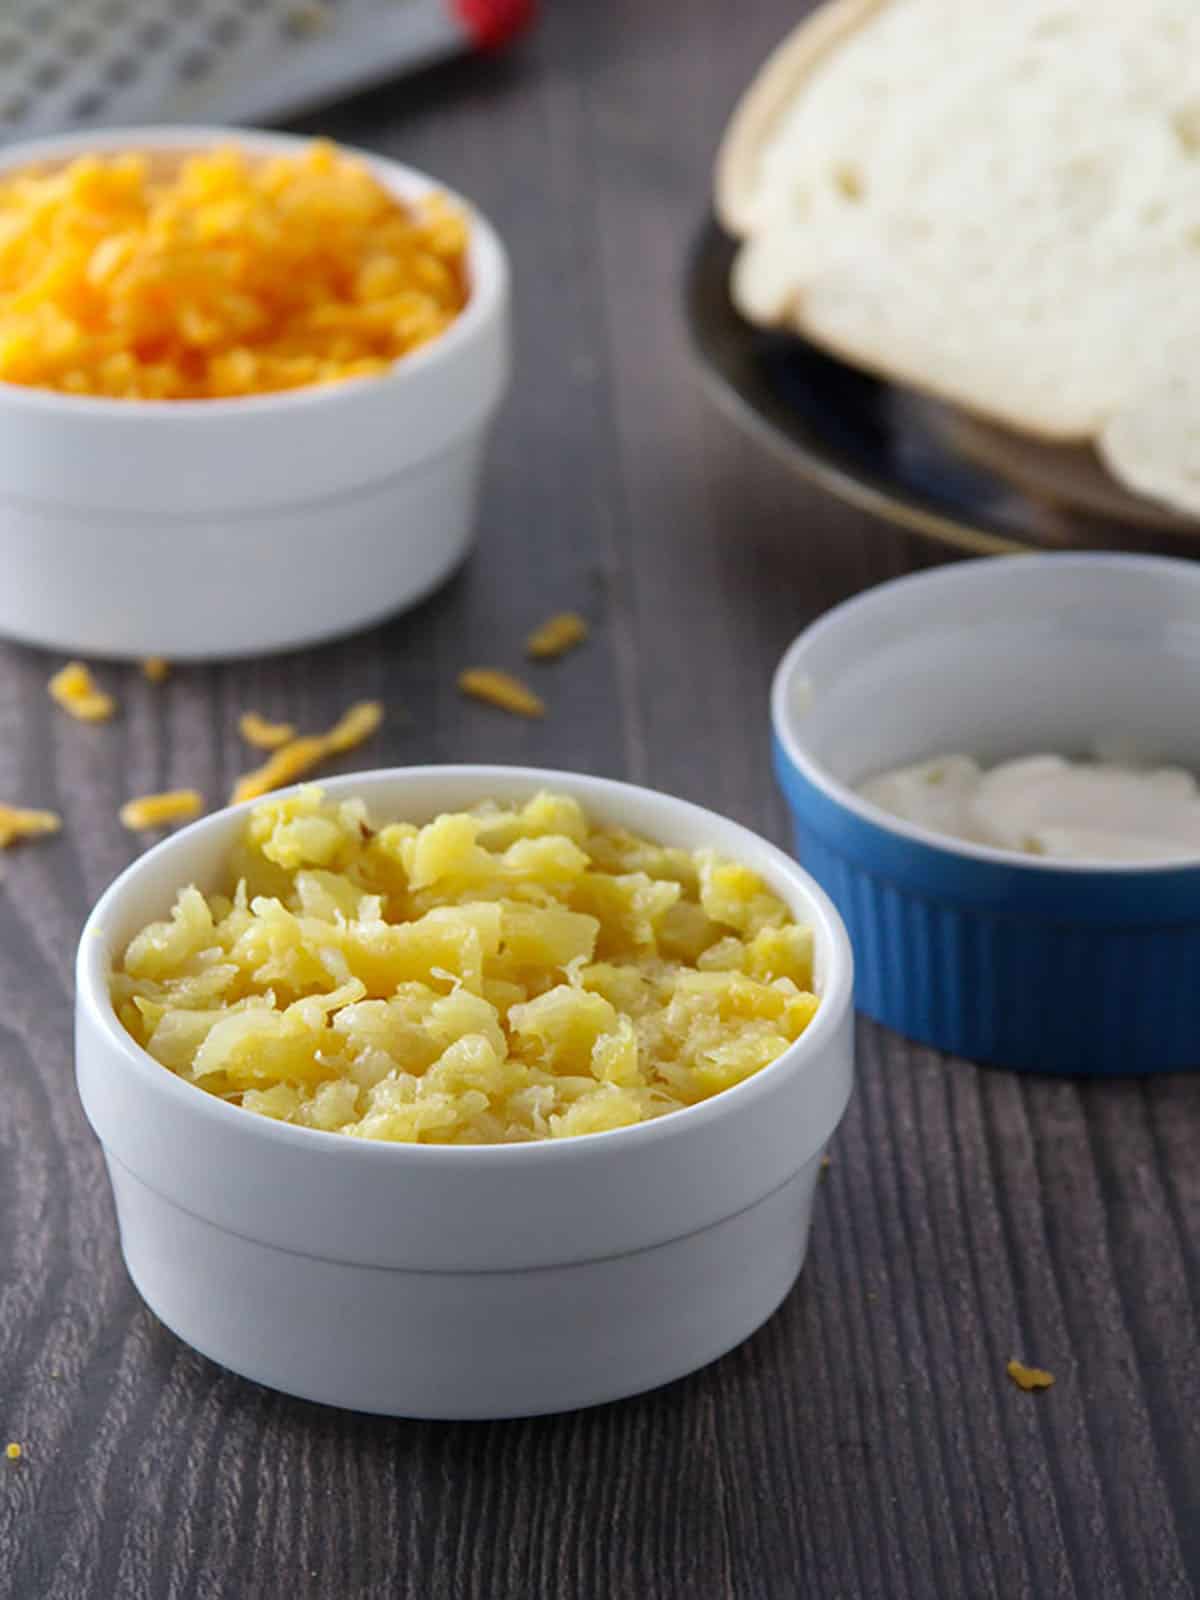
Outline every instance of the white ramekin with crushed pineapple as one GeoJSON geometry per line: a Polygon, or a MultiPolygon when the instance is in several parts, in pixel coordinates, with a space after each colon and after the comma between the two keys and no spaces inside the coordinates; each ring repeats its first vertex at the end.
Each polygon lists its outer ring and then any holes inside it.
{"type": "Polygon", "coordinates": [[[787,856],[735,824],[668,796],[595,778],[506,768],[457,767],[366,773],[214,815],[135,862],[101,899],[81,938],[77,988],[77,1075],[84,1108],[106,1152],[128,1269],[148,1305],[185,1340],[234,1371],[296,1395],[367,1411],[425,1417],[493,1417],[563,1410],[632,1394],[692,1371],[747,1337],[787,1294],[803,1262],[822,1152],[846,1105],[852,1078],[852,962],[844,930],[826,897],[787,856]]]}

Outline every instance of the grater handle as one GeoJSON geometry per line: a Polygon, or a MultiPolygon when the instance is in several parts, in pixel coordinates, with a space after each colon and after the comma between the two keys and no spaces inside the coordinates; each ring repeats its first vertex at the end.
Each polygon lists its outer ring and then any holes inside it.
{"type": "Polygon", "coordinates": [[[448,0],[452,13],[469,34],[473,43],[479,48],[488,50],[501,48],[524,31],[533,21],[536,10],[535,0],[448,0]]]}

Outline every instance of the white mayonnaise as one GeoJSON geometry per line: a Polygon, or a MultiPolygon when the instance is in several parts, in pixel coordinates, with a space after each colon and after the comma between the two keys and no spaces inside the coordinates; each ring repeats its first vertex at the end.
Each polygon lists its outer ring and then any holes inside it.
{"type": "Polygon", "coordinates": [[[1148,862],[1186,855],[1200,856],[1200,791],[1192,774],[1177,768],[1148,769],[1099,761],[1072,762],[1056,755],[1035,755],[1003,763],[986,771],[969,756],[949,755],[879,775],[859,786],[860,795],[893,815],[934,832],[988,846],[1067,859],[1112,862],[1148,862]]]}

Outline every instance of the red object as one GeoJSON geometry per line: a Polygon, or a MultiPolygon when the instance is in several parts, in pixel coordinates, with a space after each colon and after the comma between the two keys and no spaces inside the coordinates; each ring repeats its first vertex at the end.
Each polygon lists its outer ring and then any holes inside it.
{"type": "Polygon", "coordinates": [[[450,9],[470,34],[474,43],[481,49],[497,49],[505,45],[522,32],[533,22],[536,12],[536,0],[449,0],[450,9]]]}

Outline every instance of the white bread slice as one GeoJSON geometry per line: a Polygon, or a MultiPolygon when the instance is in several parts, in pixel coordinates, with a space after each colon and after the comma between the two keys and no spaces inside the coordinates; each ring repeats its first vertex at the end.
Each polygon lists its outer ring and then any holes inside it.
{"type": "Polygon", "coordinates": [[[1098,453],[1113,475],[1143,495],[1200,517],[1200,350],[1195,365],[1177,357],[1159,380],[1129,399],[1107,421],[1097,440],[1098,453]]]}
{"type": "Polygon", "coordinates": [[[715,202],[718,219],[729,233],[744,238],[754,230],[753,200],[759,181],[759,159],[762,149],[804,82],[832,51],[885,5],[888,0],[826,0],[778,46],[761,68],[749,92],[740,101],[722,139],[715,165],[715,202]]]}
{"type": "MultiPolygon", "coordinates": [[[[854,363],[946,399],[1020,431],[1060,440],[1094,440],[1106,429],[1105,459],[1126,478],[1145,437],[1111,429],[1129,397],[1156,392],[1176,346],[1200,348],[1200,2],[1187,0],[840,0],[805,23],[774,57],[738,109],[717,169],[721,217],[745,238],[734,270],[733,298],[753,321],[791,326],[854,363]]],[[[1152,478],[1176,495],[1180,483],[1158,463],[1152,478]]]]}

